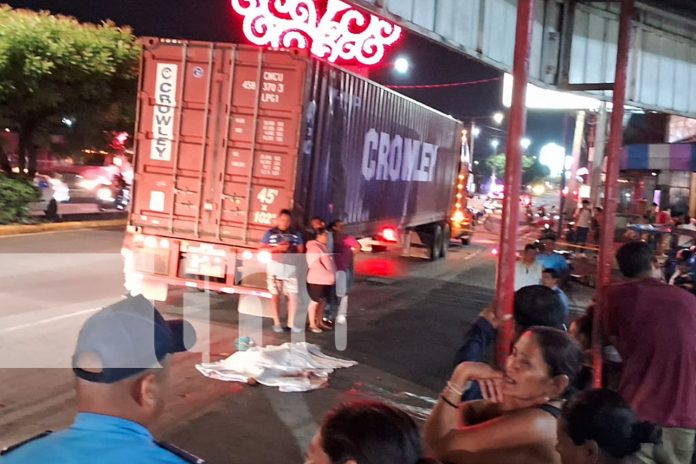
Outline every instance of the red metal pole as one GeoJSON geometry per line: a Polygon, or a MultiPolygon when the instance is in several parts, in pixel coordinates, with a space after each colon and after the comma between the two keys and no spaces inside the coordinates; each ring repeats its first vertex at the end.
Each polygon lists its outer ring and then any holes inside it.
{"type": "MultiPolygon", "coordinates": [[[[531,39],[533,24],[533,0],[518,0],[513,72],[513,91],[509,117],[505,172],[505,192],[503,207],[496,288],[496,306],[499,316],[512,315],[513,311],[514,285],[519,219],[521,183],[522,179],[521,140],[525,132],[526,114],[526,97],[531,39]]],[[[508,354],[513,335],[512,324],[503,324],[499,333],[497,347],[498,362],[503,363],[508,354]]]]}
{"type": "Polygon", "coordinates": [[[634,7],[634,0],[621,0],[621,7],[618,42],[613,95],[613,105],[610,123],[610,131],[607,155],[607,166],[604,203],[604,223],[601,231],[600,250],[598,263],[597,276],[598,299],[594,314],[593,335],[593,365],[595,373],[594,383],[596,387],[601,387],[602,371],[601,310],[603,303],[604,290],[611,282],[612,267],[614,258],[614,232],[619,190],[618,192],[619,165],[622,143],[624,107],[627,79],[629,54],[633,13],[634,7]]]}

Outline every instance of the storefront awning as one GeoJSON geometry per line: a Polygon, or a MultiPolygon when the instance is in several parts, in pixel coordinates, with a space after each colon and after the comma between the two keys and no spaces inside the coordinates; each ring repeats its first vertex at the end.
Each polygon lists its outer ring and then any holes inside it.
{"type": "Polygon", "coordinates": [[[621,165],[621,170],[658,170],[681,171],[689,171],[696,172],[696,144],[636,144],[623,146],[621,165]]]}

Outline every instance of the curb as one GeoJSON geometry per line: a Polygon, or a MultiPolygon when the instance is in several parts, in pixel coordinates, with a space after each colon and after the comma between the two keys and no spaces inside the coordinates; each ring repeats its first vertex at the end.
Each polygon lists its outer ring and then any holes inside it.
{"type": "Polygon", "coordinates": [[[0,226],[0,236],[4,236],[28,234],[86,229],[104,229],[121,227],[125,228],[127,221],[126,219],[114,219],[111,220],[74,221],[53,223],[22,225],[10,225],[0,226]]]}

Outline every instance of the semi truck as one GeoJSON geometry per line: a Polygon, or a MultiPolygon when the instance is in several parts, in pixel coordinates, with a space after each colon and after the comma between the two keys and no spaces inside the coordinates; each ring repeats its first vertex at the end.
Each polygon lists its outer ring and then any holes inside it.
{"type": "Polygon", "coordinates": [[[312,216],[344,220],[346,233],[369,240],[401,246],[406,254],[418,246],[433,260],[446,255],[451,237],[467,241],[470,233],[461,187],[466,184],[467,162],[462,157],[462,122],[351,72],[291,50],[272,50],[236,44],[143,38],[135,136],[134,181],[127,230],[122,249],[127,289],[157,300],[165,300],[169,286],[186,286],[226,293],[267,297],[263,277],[267,254],[259,250],[261,238],[283,208],[291,210],[298,226],[305,225],[312,216]]]}

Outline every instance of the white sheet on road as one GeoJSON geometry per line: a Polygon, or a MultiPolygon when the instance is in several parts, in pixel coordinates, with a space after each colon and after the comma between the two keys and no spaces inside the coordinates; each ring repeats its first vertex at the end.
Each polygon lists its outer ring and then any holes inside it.
{"type": "Polygon", "coordinates": [[[204,363],[196,365],[196,369],[209,378],[226,381],[241,382],[245,383],[252,378],[262,385],[280,388],[280,392],[303,392],[324,387],[328,382],[329,376],[335,369],[353,367],[357,362],[335,358],[325,355],[318,346],[304,342],[288,343],[278,346],[256,347],[252,348],[247,351],[237,352],[225,359],[214,363],[204,363]]]}

